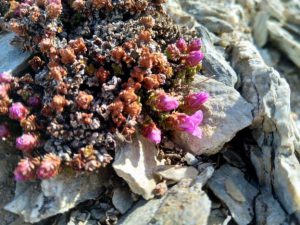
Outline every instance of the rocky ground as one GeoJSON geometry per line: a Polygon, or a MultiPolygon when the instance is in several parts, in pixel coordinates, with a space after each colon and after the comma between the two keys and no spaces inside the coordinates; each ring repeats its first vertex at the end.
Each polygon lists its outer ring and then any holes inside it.
{"type": "MultiPolygon", "coordinates": [[[[33,183],[18,183],[14,194],[15,185],[11,174],[17,161],[18,154],[14,149],[2,144],[0,149],[1,161],[0,187],[1,205],[0,217],[3,225],[25,225],[25,221],[38,224],[72,225],[97,224],[147,225],[177,224],[198,225],[236,224],[240,225],[255,224],[277,225],[282,224],[300,224],[300,172],[299,156],[300,150],[300,41],[300,1],[260,0],[170,0],[166,5],[167,11],[179,25],[183,25],[195,30],[203,40],[206,54],[203,64],[204,75],[212,79],[204,81],[197,78],[192,88],[197,90],[206,89],[211,95],[211,99],[204,110],[207,116],[203,124],[204,137],[202,141],[185,134],[174,134],[173,142],[168,141],[164,143],[166,148],[172,150],[169,156],[170,160],[178,159],[180,166],[164,166],[159,159],[163,153],[139,138],[132,143],[120,147],[112,168],[97,174],[74,174],[68,171],[51,180],[33,183]],[[165,182],[157,183],[157,177],[161,177],[165,182]],[[155,194],[163,194],[162,197],[153,198],[155,194]],[[18,217],[6,211],[14,212],[22,217],[18,217]],[[182,149],[190,152],[183,154],[182,149]]],[[[15,47],[9,45],[13,35],[3,33],[0,37],[0,71],[13,70],[16,74],[24,68],[24,62],[30,55],[21,52],[15,47]]]]}

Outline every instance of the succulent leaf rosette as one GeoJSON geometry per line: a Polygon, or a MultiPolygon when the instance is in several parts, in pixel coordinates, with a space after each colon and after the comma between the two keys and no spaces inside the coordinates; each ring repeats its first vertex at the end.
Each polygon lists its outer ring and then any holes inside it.
{"type": "MultiPolygon", "coordinates": [[[[27,0],[13,3],[5,16],[8,25],[22,40],[24,48],[34,54],[29,63],[31,70],[27,74],[15,76],[5,72],[0,73],[0,115],[10,119],[13,123],[17,123],[23,134],[15,138],[16,147],[26,155],[19,163],[14,173],[17,180],[48,179],[57,175],[64,165],[79,171],[94,171],[112,162],[117,140],[129,141],[137,131],[151,142],[158,145],[165,135],[173,131],[187,132],[199,138],[203,136],[200,127],[204,115],[201,109],[210,96],[207,92],[190,93],[188,88],[194,77],[198,75],[204,55],[201,50],[202,42],[192,34],[176,27],[162,9],[163,0],[135,0],[131,1],[117,0],[73,0],[69,1],[53,0],[27,0]]],[[[1,127],[1,137],[13,138],[8,126],[4,123],[1,127]]]]}

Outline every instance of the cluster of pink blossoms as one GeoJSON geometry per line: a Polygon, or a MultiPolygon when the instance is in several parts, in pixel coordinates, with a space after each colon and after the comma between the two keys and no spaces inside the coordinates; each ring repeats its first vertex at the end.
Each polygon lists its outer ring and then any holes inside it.
{"type": "MultiPolygon", "coordinates": [[[[200,92],[198,93],[194,93],[186,96],[182,103],[174,97],[169,95],[165,93],[160,93],[155,96],[152,101],[153,105],[151,106],[156,110],[163,112],[169,112],[175,110],[179,108],[183,108],[185,112],[192,112],[191,115],[184,113],[174,111],[174,112],[166,116],[163,122],[165,127],[168,129],[173,130],[181,131],[189,133],[199,138],[202,138],[202,132],[199,126],[202,122],[203,118],[203,113],[201,109],[202,105],[208,100],[209,96],[208,92],[200,92]]],[[[147,139],[156,144],[158,144],[161,142],[161,138],[162,132],[153,121],[151,121],[143,126],[143,134],[147,139]]]]}
{"type": "Polygon", "coordinates": [[[203,52],[200,49],[202,45],[202,41],[200,39],[196,39],[192,41],[188,44],[183,38],[181,38],[175,43],[177,44],[172,44],[167,47],[166,52],[168,58],[172,60],[179,60],[184,61],[187,66],[190,67],[196,67],[203,60],[204,56],[203,52]]]}
{"type": "MultiPolygon", "coordinates": [[[[61,161],[59,157],[53,154],[49,154],[41,160],[39,157],[29,158],[25,158],[20,161],[14,172],[15,178],[18,181],[23,181],[30,180],[35,178],[44,179],[48,179],[56,175],[57,175],[61,161]]],[[[8,114],[8,117],[21,123],[27,118],[30,112],[30,109],[26,107],[23,103],[19,102],[13,102],[13,100],[9,98],[9,93],[11,89],[14,78],[10,73],[4,72],[0,74],[0,101],[1,99],[0,110],[2,115],[8,114]]],[[[16,138],[15,142],[16,148],[26,154],[28,154],[41,145],[39,141],[38,135],[31,133],[24,133],[24,134],[16,138]]],[[[2,123],[4,124],[0,124],[0,137],[2,140],[9,139],[12,137],[9,127],[6,123],[2,123]]],[[[41,105],[41,100],[39,96],[34,95],[29,97],[27,101],[27,105],[32,108],[37,107],[41,105]]]]}

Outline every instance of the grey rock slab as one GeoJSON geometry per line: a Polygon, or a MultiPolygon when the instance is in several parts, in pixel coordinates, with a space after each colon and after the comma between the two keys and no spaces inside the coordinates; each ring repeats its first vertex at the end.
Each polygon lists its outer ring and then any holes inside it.
{"type": "Polygon", "coordinates": [[[198,22],[202,24],[206,27],[212,32],[217,34],[228,33],[233,32],[234,31],[234,27],[229,23],[223,20],[213,17],[204,17],[198,19],[198,22]]]}
{"type": "Polygon", "coordinates": [[[211,203],[205,192],[202,191],[200,186],[197,183],[193,185],[192,180],[186,178],[169,190],[166,195],[159,199],[153,199],[147,202],[143,200],[138,202],[125,216],[120,219],[119,225],[133,225],[131,224],[148,225],[152,224],[159,225],[166,225],[170,224],[175,225],[203,225],[207,224],[209,213],[210,213],[211,203]]]}
{"type": "Polygon", "coordinates": [[[198,186],[203,187],[212,176],[214,172],[215,171],[213,166],[210,165],[203,169],[199,175],[196,179],[196,181],[195,181],[198,186]]]}
{"type": "Polygon", "coordinates": [[[157,150],[155,145],[151,143],[141,136],[137,137],[134,137],[132,143],[125,143],[121,144],[116,152],[115,159],[113,167],[116,172],[118,176],[122,177],[128,184],[131,190],[135,193],[143,196],[143,198],[148,199],[154,197],[153,191],[155,188],[157,183],[154,176],[153,172],[156,167],[162,164],[157,158],[157,150]]]}
{"type": "Polygon", "coordinates": [[[15,183],[13,175],[13,171],[18,162],[19,156],[18,150],[17,150],[13,147],[2,141],[0,141],[0,194],[1,198],[0,203],[0,211],[1,225],[7,225],[11,223],[18,218],[17,217],[17,216],[11,213],[4,210],[3,207],[8,203],[14,198],[15,183]]]}
{"type": "Polygon", "coordinates": [[[268,39],[268,34],[267,23],[270,16],[267,12],[263,11],[260,11],[255,15],[254,22],[252,26],[253,30],[253,34],[255,41],[256,44],[260,47],[262,47],[267,43],[268,39]]]}
{"type": "Polygon", "coordinates": [[[283,3],[283,1],[277,0],[261,0],[258,5],[258,8],[263,11],[267,12],[273,17],[280,21],[282,21],[286,20],[285,11],[285,7],[283,3]]]}
{"type": "Polygon", "coordinates": [[[236,73],[225,59],[224,56],[211,45],[206,45],[205,48],[205,57],[202,63],[203,67],[204,73],[207,77],[213,77],[214,79],[219,81],[225,84],[225,85],[234,87],[237,82],[238,78],[236,73]]]}
{"type": "Polygon", "coordinates": [[[203,132],[203,138],[200,139],[185,132],[175,132],[173,136],[174,141],[185,150],[198,155],[202,154],[211,155],[218,153],[220,151],[224,144],[231,140],[236,134],[239,131],[250,125],[252,122],[252,107],[235,89],[212,79],[203,82],[203,78],[197,77],[191,87],[191,90],[195,92],[203,90],[207,91],[211,97],[204,105],[203,109],[204,115],[204,119],[202,125],[200,126],[203,132]]]}
{"type": "Polygon", "coordinates": [[[285,223],[286,219],[286,215],[279,203],[275,200],[271,194],[261,194],[256,198],[255,203],[256,223],[256,224],[275,225],[281,225],[285,223]]]}
{"type": "Polygon", "coordinates": [[[228,216],[226,217],[223,212],[219,209],[213,209],[210,214],[209,219],[207,225],[225,225],[230,224],[228,223],[232,220],[231,216],[228,216]]]}
{"type": "Polygon", "coordinates": [[[279,49],[283,52],[299,67],[300,67],[300,44],[288,31],[283,28],[282,27],[280,23],[273,21],[269,21],[267,25],[271,42],[278,46],[279,49]]]}
{"type": "Polygon", "coordinates": [[[119,187],[121,188],[116,188],[113,193],[112,202],[116,209],[122,214],[124,214],[132,206],[134,202],[132,197],[131,194],[130,190],[126,189],[128,188],[123,188],[119,187]]]}
{"type": "Polygon", "coordinates": [[[300,208],[300,191],[299,187],[300,181],[300,165],[298,160],[294,154],[288,155],[290,156],[284,155],[277,155],[274,161],[275,162],[274,175],[274,187],[277,195],[279,199],[285,208],[286,211],[290,214],[297,212],[300,208]]]}
{"type": "Polygon", "coordinates": [[[141,200],[135,204],[133,208],[128,211],[124,216],[119,219],[118,225],[148,225],[148,224],[154,215],[157,210],[165,199],[166,195],[161,198],[157,199],[152,199],[148,201],[144,200],[141,200]]]}
{"type": "Polygon", "coordinates": [[[12,43],[13,40],[15,36],[13,33],[0,33],[0,62],[0,72],[7,71],[11,71],[14,73],[16,73],[26,67],[26,60],[28,60],[30,56],[30,52],[25,52],[20,49],[20,47],[15,44],[12,43]]]}
{"type": "Polygon", "coordinates": [[[167,180],[168,184],[176,183],[183,179],[190,179],[194,180],[197,176],[199,172],[198,171],[198,170],[193,167],[189,167],[173,166],[169,165],[171,166],[161,166],[156,168],[155,175],[156,175],[167,180]]]}
{"type": "Polygon", "coordinates": [[[199,22],[204,24],[209,29],[213,28],[212,31],[217,33],[230,32],[234,30],[232,26],[240,22],[241,16],[240,7],[235,4],[229,4],[223,1],[216,1],[196,0],[198,1],[192,0],[187,0],[189,1],[182,0],[181,5],[184,10],[195,17],[199,22]],[[207,23],[205,23],[210,21],[218,23],[214,25],[207,23]],[[203,23],[203,19],[207,22],[203,23]],[[210,18],[207,20],[204,18],[210,18]]]}
{"type": "Polygon", "coordinates": [[[250,158],[253,166],[254,166],[258,180],[259,184],[266,189],[268,189],[271,193],[271,185],[272,163],[271,159],[272,149],[267,146],[263,146],[261,149],[260,147],[256,145],[251,145],[253,146],[247,146],[247,150],[251,151],[250,152],[250,158]]]}
{"type": "Polygon", "coordinates": [[[5,209],[23,217],[26,222],[35,223],[47,218],[67,211],[83,201],[94,199],[100,195],[104,189],[100,188],[103,187],[107,184],[110,174],[110,172],[105,169],[99,174],[89,174],[85,173],[77,175],[65,172],[52,179],[42,181],[41,183],[35,182],[18,183],[14,200],[5,206],[5,209]]]}
{"type": "Polygon", "coordinates": [[[267,66],[264,62],[257,50],[251,42],[242,41],[233,47],[233,59],[232,57],[233,66],[240,75],[242,82],[241,94],[254,106],[253,114],[255,118],[252,124],[252,134],[258,145],[256,152],[250,156],[257,171],[266,171],[264,172],[257,172],[260,183],[267,190],[274,190],[276,196],[284,208],[290,215],[299,211],[300,207],[300,189],[299,191],[300,178],[299,174],[300,168],[299,162],[295,154],[300,152],[299,142],[300,143],[299,134],[291,117],[290,102],[290,89],[287,83],[276,70],[267,66]]]}
{"type": "Polygon", "coordinates": [[[190,180],[184,180],[169,191],[164,201],[160,207],[156,212],[154,216],[149,223],[149,225],[165,225],[169,224],[176,225],[192,225],[207,224],[208,219],[210,212],[211,206],[211,202],[205,192],[200,189],[202,188],[196,185],[191,185],[190,180]]]}
{"type": "Polygon", "coordinates": [[[253,205],[254,199],[258,193],[258,190],[247,181],[245,180],[244,175],[238,168],[232,167],[225,163],[220,169],[216,170],[212,177],[208,182],[208,186],[219,199],[226,204],[230,211],[233,218],[237,224],[241,225],[245,225],[249,224],[252,220],[254,215],[253,209],[253,205]]]}
{"type": "Polygon", "coordinates": [[[300,25],[300,2],[297,0],[289,0],[291,1],[284,2],[285,12],[284,10],[284,15],[286,16],[288,24],[289,23],[300,25]]]}

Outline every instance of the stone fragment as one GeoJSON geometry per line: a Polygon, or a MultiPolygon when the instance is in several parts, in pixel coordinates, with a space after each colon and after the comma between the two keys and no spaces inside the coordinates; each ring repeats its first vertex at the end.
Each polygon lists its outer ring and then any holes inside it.
{"type": "Polygon", "coordinates": [[[1,42],[0,49],[0,72],[7,71],[12,71],[16,74],[27,66],[26,64],[26,60],[30,58],[30,53],[22,51],[19,46],[16,46],[16,44],[11,44],[15,36],[13,33],[2,33],[4,34],[0,34],[0,44],[1,42]]]}
{"type": "Polygon", "coordinates": [[[285,6],[283,5],[283,1],[277,0],[261,0],[258,5],[258,8],[262,11],[268,12],[270,15],[280,21],[282,21],[286,20],[285,13],[285,6]]]}
{"type": "Polygon", "coordinates": [[[0,194],[1,198],[0,203],[0,213],[1,223],[3,223],[3,225],[9,224],[13,221],[16,220],[18,223],[17,216],[13,214],[9,213],[2,208],[13,199],[14,195],[15,183],[14,178],[12,172],[17,164],[17,163],[19,159],[19,155],[16,149],[13,147],[2,141],[0,141],[0,194]]]}
{"type": "Polygon", "coordinates": [[[200,0],[196,1],[181,1],[181,5],[184,10],[195,17],[195,19],[201,23],[213,32],[217,33],[232,32],[233,30],[232,25],[239,23],[241,16],[241,11],[239,6],[235,4],[225,4],[227,3],[213,1],[209,2],[205,0],[200,0]],[[208,23],[210,21],[217,24],[213,24],[208,23]]]}
{"type": "Polygon", "coordinates": [[[209,214],[210,214],[211,203],[205,192],[202,191],[200,187],[196,185],[192,186],[190,180],[182,180],[178,185],[171,189],[162,204],[156,212],[154,216],[148,224],[159,225],[171,224],[178,225],[192,225],[207,224],[209,214]]]}
{"type": "Polygon", "coordinates": [[[192,225],[207,224],[209,213],[210,213],[211,203],[207,196],[201,189],[201,185],[197,182],[193,185],[191,180],[185,179],[178,184],[173,187],[166,195],[159,199],[153,199],[149,201],[145,202],[144,200],[140,201],[135,205],[133,209],[128,212],[125,216],[121,218],[118,224],[121,225],[133,225],[131,224],[148,225],[152,224],[159,225],[171,224],[174,225],[192,225]]]}
{"type": "Polygon", "coordinates": [[[190,179],[194,180],[197,177],[198,173],[197,169],[196,169],[193,167],[189,167],[171,166],[159,166],[155,172],[155,176],[156,175],[167,180],[168,184],[176,183],[183,179],[190,179]]]}
{"type": "Polygon", "coordinates": [[[299,67],[300,67],[300,56],[299,58],[300,52],[300,43],[287,31],[283,28],[281,27],[280,23],[273,21],[269,21],[267,25],[270,36],[270,40],[283,52],[299,67]]]}
{"type": "Polygon", "coordinates": [[[229,220],[220,209],[213,209],[210,214],[209,217],[207,225],[226,225],[230,222],[231,218],[229,215],[229,220]]]}
{"type": "Polygon", "coordinates": [[[5,209],[9,211],[17,214],[23,217],[26,222],[34,223],[60,213],[63,213],[74,207],[81,202],[98,197],[102,193],[103,189],[101,188],[107,184],[110,174],[109,170],[103,169],[100,174],[88,174],[84,173],[79,175],[72,174],[65,172],[52,179],[42,181],[41,183],[37,182],[17,183],[17,188],[14,200],[5,206],[5,209]]]}
{"type": "Polygon", "coordinates": [[[252,205],[255,198],[259,191],[247,181],[245,180],[244,175],[241,171],[236,168],[232,167],[227,164],[225,164],[213,174],[212,178],[208,182],[208,186],[219,199],[226,204],[230,211],[233,218],[237,224],[242,225],[247,225],[252,221],[254,214],[252,205]]]}
{"type": "Polygon", "coordinates": [[[224,144],[232,139],[236,134],[239,131],[250,125],[252,121],[252,113],[251,115],[252,106],[241,97],[239,93],[234,88],[226,86],[223,84],[212,79],[203,82],[203,78],[197,77],[192,85],[191,90],[195,92],[203,90],[207,91],[211,97],[204,105],[203,109],[204,115],[204,119],[202,125],[200,126],[203,132],[203,138],[200,139],[185,132],[175,132],[173,138],[174,141],[185,150],[198,155],[202,154],[209,155],[215,154],[220,151],[224,144]]]}
{"type": "Polygon", "coordinates": [[[123,214],[132,206],[134,202],[133,203],[133,198],[132,198],[130,190],[129,190],[126,188],[116,188],[113,193],[112,202],[116,209],[122,214],[123,214]]]}
{"type": "Polygon", "coordinates": [[[273,197],[271,194],[265,194],[263,193],[256,198],[255,203],[256,223],[256,224],[275,225],[280,225],[285,224],[286,219],[286,215],[285,213],[279,204],[273,197]]]}
{"type": "Polygon", "coordinates": [[[196,179],[196,181],[197,185],[203,187],[212,176],[215,170],[214,169],[212,165],[208,165],[210,166],[206,166],[202,171],[201,170],[199,175],[196,179]]]}
{"type": "Polygon", "coordinates": [[[268,33],[267,24],[269,17],[270,17],[268,13],[264,11],[259,11],[255,16],[253,26],[253,36],[255,40],[255,43],[260,47],[262,47],[267,43],[268,39],[268,33]]]}
{"type": "Polygon", "coordinates": [[[223,152],[222,150],[222,155],[223,157],[227,162],[235,167],[240,168],[244,168],[246,166],[245,163],[241,157],[235,150],[230,148],[231,147],[226,148],[226,146],[223,152]]]}
{"type": "Polygon", "coordinates": [[[187,152],[184,157],[188,165],[195,165],[199,162],[196,157],[192,154],[188,152],[187,152]]]}
{"type": "Polygon", "coordinates": [[[116,151],[115,160],[113,164],[113,167],[116,172],[118,176],[122,177],[128,184],[131,190],[135,193],[141,195],[146,199],[154,197],[153,191],[155,188],[157,183],[154,177],[153,172],[155,168],[161,164],[157,159],[157,150],[155,146],[144,138],[142,137],[136,138],[135,136],[132,143],[125,143],[116,151]]]}
{"type": "MultiPolygon", "coordinates": [[[[280,77],[280,74],[272,68],[267,67],[253,44],[246,41],[242,41],[233,48],[233,66],[240,75],[242,82],[241,93],[254,107],[253,114],[255,118],[252,124],[253,136],[259,146],[251,156],[254,165],[261,185],[270,192],[274,190],[278,199],[286,211],[291,215],[299,213],[300,205],[300,189],[299,191],[300,177],[298,172],[300,169],[300,164],[295,154],[300,152],[299,141],[300,139],[293,120],[291,119],[290,102],[290,90],[286,81],[280,77]]],[[[300,222],[299,218],[297,223],[300,222]]]]}
{"type": "Polygon", "coordinates": [[[198,22],[202,24],[206,27],[212,32],[217,34],[228,33],[232,32],[234,30],[233,26],[229,23],[223,20],[219,19],[215,17],[206,16],[208,17],[199,18],[198,21],[198,22]]]}

